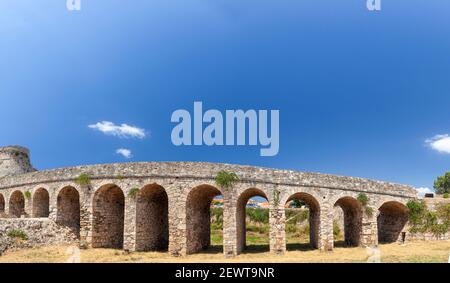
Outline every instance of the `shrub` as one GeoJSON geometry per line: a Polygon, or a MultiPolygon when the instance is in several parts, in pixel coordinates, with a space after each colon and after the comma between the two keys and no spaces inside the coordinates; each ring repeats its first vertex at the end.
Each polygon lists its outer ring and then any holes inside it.
{"type": "Polygon", "coordinates": [[[285,213],[286,217],[286,223],[289,224],[300,224],[304,222],[309,219],[309,210],[288,209],[286,209],[285,213]]]}
{"type": "Polygon", "coordinates": [[[443,198],[447,199],[448,197],[449,199],[449,193],[444,193],[443,196],[443,198]]]}
{"type": "Polygon", "coordinates": [[[298,225],[294,224],[286,224],[286,232],[289,233],[293,234],[297,232],[297,229],[298,225]]]}
{"type": "Polygon", "coordinates": [[[359,193],[357,197],[358,202],[359,202],[364,209],[365,212],[368,217],[372,217],[374,212],[373,208],[369,207],[368,205],[369,201],[369,197],[364,193],[359,193]]]}
{"type": "Polygon", "coordinates": [[[215,178],[215,182],[219,187],[224,188],[228,188],[233,186],[234,184],[235,183],[239,181],[239,177],[235,173],[231,172],[222,171],[218,172],[215,178]]]}
{"type": "Polygon", "coordinates": [[[251,222],[263,224],[268,224],[269,222],[269,211],[268,209],[254,208],[246,208],[246,215],[249,219],[251,222]]]}
{"type": "Polygon", "coordinates": [[[302,231],[300,232],[305,235],[309,235],[310,233],[310,227],[309,222],[308,224],[304,226],[302,231]]]}
{"type": "Polygon", "coordinates": [[[374,212],[374,209],[372,207],[366,206],[365,209],[366,214],[368,217],[372,217],[374,212]]]}
{"type": "Polygon", "coordinates": [[[427,210],[427,208],[425,202],[416,200],[410,200],[406,205],[409,211],[409,220],[414,223],[415,223],[421,220],[422,219],[424,214],[427,210]]]}
{"type": "Polygon", "coordinates": [[[423,233],[430,232],[436,235],[440,235],[445,233],[449,231],[450,225],[450,204],[441,204],[437,206],[436,212],[432,211],[429,211],[424,201],[410,200],[407,204],[409,211],[410,231],[413,233],[423,233]]]}
{"type": "Polygon", "coordinates": [[[303,201],[296,199],[292,201],[291,206],[293,208],[300,208],[305,205],[307,204],[303,201]]]}
{"type": "Polygon", "coordinates": [[[131,189],[130,189],[128,193],[128,196],[133,199],[137,199],[136,198],[140,190],[139,188],[135,187],[131,189]]]}
{"type": "Polygon", "coordinates": [[[31,199],[32,195],[30,191],[25,191],[24,194],[25,198],[29,200],[31,199]]]}
{"type": "Polygon", "coordinates": [[[268,225],[259,225],[249,224],[248,226],[247,224],[246,230],[250,232],[253,232],[261,234],[266,234],[268,233],[270,228],[269,227],[268,225]]]}
{"type": "Polygon", "coordinates": [[[14,229],[16,230],[12,230],[7,233],[7,236],[11,238],[14,238],[23,240],[27,240],[28,238],[27,234],[22,230],[18,230],[14,229]]]}
{"type": "Polygon", "coordinates": [[[369,200],[368,196],[364,193],[359,193],[357,197],[357,199],[360,203],[363,206],[367,206],[369,200]]]}
{"type": "Polygon", "coordinates": [[[211,208],[211,222],[216,225],[222,229],[223,225],[223,208],[219,208],[215,207],[217,208],[211,208]]]}
{"type": "Polygon", "coordinates": [[[341,230],[338,223],[336,223],[338,222],[334,220],[333,223],[333,234],[335,238],[338,238],[340,236],[341,232],[341,230]]]}
{"type": "Polygon", "coordinates": [[[78,176],[75,180],[76,183],[83,186],[87,186],[90,185],[91,181],[91,177],[87,174],[82,174],[78,176]]]}
{"type": "Polygon", "coordinates": [[[436,209],[436,212],[439,219],[441,219],[444,224],[450,227],[450,203],[446,203],[448,204],[439,204],[436,209]]]}

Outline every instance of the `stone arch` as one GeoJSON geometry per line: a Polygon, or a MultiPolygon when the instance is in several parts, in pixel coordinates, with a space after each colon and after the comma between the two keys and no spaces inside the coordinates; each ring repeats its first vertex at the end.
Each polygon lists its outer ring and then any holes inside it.
{"type": "Polygon", "coordinates": [[[167,250],[168,248],[169,235],[168,222],[168,196],[165,190],[162,186],[155,184],[144,186],[137,195],[136,208],[136,251],[148,251],[167,250]]]}
{"type": "Polygon", "coordinates": [[[44,188],[38,188],[38,189],[34,191],[32,203],[32,216],[36,218],[41,218],[50,216],[49,215],[49,195],[48,191],[44,188]]]}
{"type": "Polygon", "coordinates": [[[214,197],[223,194],[220,190],[213,186],[209,185],[200,185],[191,190],[188,195],[186,205],[186,236],[187,246],[186,250],[187,254],[195,253],[206,249],[210,246],[211,240],[210,238],[211,234],[210,221],[211,223],[210,209],[211,203],[214,197]]]}
{"type": "Polygon", "coordinates": [[[335,202],[334,207],[339,207],[343,210],[344,230],[344,245],[348,247],[355,247],[360,245],[362,228],[362,207],[359,201],[352,197],[347,196],[339,199],[335,202]]]}
{"type": "Polygon", "coordinates": [[[116,185],[112,184],[108,184],[101,187],[95,192],[93,200],[92,247],[95,248],[123,248],[124,232],[124,216],[125,198],[122,189],[116,185]]]}
{"type": "Polygon", "coordinates": [[[297,200],[303,201],[307,205],[309,209],[309,219],[310,241],[310,246],[315,249],[319,248],[320,224],[320,205],[318,200],[311,194],[303,192],[295,193],[288,198],[285,204],[287,205],[290,201],[297,200]]]}
{"type": "Polygon", "coordinates": [[[80,198],[79,193],[73,186],[67,186],[59,191],[57,198],[57,205],[56,222],[61,225],[69,227],[79,236],[80,230],[80,198]]]}
{"type": "Polygon", "coordinates": [[[403,204],[399,202],[395,201],[389,201],[382,204],[379,209],[379,213],[377,218],[378,234],[378,241],[381,243],[390,243],[395,242],[398,240],[401,233],[405,227],[408,220],[408,211],[407,207],[403,204]]]}
{"type": "Polygon", "coordinates": [[[3,194],[0,194],[0,214],[3,213],[5,213],[5,200],[3,194]]]}
{"type": "Polygon", "coordinates": [[[20,218],[22,214],[23,216],[25,213],[25,199],[23,193],[20,191],[15,191],[10,195],[9,202],[9,214],[11,217],[20,218]]]}
{"type": "Polygon", "coordinates": [[[241,193],[237,200],[236,211],[236,221],[237,243],[237,254],[241,253],[246,247],[246,207],[249,200],[253,197],[259,196],[265,198],[267,201],[268,199],[267,195],[261,190],[256,188],[250,188],[241,193]]]}

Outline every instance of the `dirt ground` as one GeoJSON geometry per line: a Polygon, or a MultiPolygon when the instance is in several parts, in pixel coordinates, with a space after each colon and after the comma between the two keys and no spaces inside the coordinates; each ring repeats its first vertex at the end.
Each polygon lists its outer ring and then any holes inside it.
{"type": "Polygon", "coordinates": [[[339,263],[354,262],[358,263],[369,262],[408,263],[444,263],[448,262],[450,254],[450,241],[438,241],[432,242],[416,241],[401,245],[396,243],[380,245],[378,249],[360,248],[348,248],[338,247],[332,252],[323,252],[295,246],[291,247],[299,249],[294,251],[288,251],[284,256],[274,255],[267,252],[268,246],[253,246],[246,252],[232,259],[225,259],[221,253],[220,247],[216,247],[202,253],[183,257],[171,257],[167,253],[147,252],[126,253],[120,250],[106,249],[93,249],[81,250],[72,246],[62,246],[42,247],[8,252],[0,257],[0,262],[5,263],[9,262],[30,263],[86,262],[91,263],[121,262],[130,263],[135,262],[140,263],[144,262],[155,263],[187,263],[220,262],[237,263],[235,262],[274,263],[278,262],[287,263],[305,262],[324,263],[339,263]]]}

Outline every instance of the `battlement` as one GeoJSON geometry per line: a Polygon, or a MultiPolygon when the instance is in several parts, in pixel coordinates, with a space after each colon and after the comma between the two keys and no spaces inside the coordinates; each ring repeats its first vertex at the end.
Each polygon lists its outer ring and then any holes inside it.
{"type": "Polygon", "coordinates": [[[30,153],[28,149],[24,147],[18,146],[7,146],[3,147],[0,147],[0,178],[6,176],[21,174],[36,171],[31,164],[30,157],[30,153]]]}

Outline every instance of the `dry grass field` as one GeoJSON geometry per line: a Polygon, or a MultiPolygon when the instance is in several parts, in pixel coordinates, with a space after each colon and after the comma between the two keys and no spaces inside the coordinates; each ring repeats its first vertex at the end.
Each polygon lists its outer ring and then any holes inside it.
{"type": "MultiPolygon", "coordinates": [[[[79,261],[90,263],[115,263],[119,262],[128,263],[192,263],[213,262],[246,263],[250,262],[259,263],[307,263],[311,262],[318,263],[366,263],[370,255],[369,249],[363,248],[337,248],[332,252],[322,252],[315,250],[306,250],[288,251],[283,257],[264,252],[268,247],[251,246],[249,251],[233,259],[224,259],[219,247],[213,248],[206,252],[185,257],[170,257],[167,253],[147,252],[126,253],[120,250],[106,249],[94,249],[82,250],[76,256],[79,261]]],[[[450,241],[441,241],[431,242],[417,241],[407,243],[406,245],[392,244],[380,245],[379,249],[381,262],[390,263],[443,263],[448,262],[450,251],[450,241]]],[[[9,262],[20,263],[64,263],[69,261],[77,249],[69,246],[56,246],[52,247],[42,247],[9,252],[0,257],[0,262],[5,263],[9,262]]]]}

